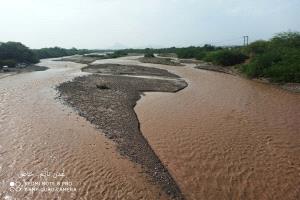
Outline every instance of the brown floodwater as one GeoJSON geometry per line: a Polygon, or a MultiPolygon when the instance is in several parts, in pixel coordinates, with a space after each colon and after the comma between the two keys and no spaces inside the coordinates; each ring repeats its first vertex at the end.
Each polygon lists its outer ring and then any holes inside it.
{"type": "MultiPolygon", "coordinates": [[[[141,64],[133,57],[96,61],[96,63],[138,64],[166,69],[184,78],[190,84],[187,88],[177,93],[146,93],[138,103],[135,109],[141,124],[141,130],[158,156],[166,166],[178,184],[187,199],[300,199],[300,96],[267,84],[258,83],[230,75],[194,69],[192,64],[182,67],[147,64],[141,64]]],[[[45,59],[41,65],[50,67],[49,71],[27,73],[0,78],[0,199],[89,199],[167,199],[157,186],[153,185],[138,166],[119,156],[115,149],[114,144],[105,138],[100,131],[57,99],[56,85],[83,74],[80,69],[83,65],[67,62],[55,62],[45,59]],[[58,188],[72,191],[41,191],[42,188],[58,188]],[[24,188],[39,191],[24,191],[24,188]]]]}
{"type": "Polygon", "coordinates": [[[103,136],[101,132],[84,119],[76,114],[73,110],[56,99],[58,95],[54,87],[62,82],[70,80],[76,76],[83,75],[79,70],[83,65],[67,62],[56,62],[49,60],[45,60],[39,65],[50,67],[49,71],[27,73],[0,78],[0,181],[0,199],[13,200],[35,199],[39,200],[54,199],[85,199],[89,200],[106,199],[165,199],[164,194],[160,194],[159,188],[153,185],[139,167],[127,160],[120,157],[113,144],[103,136]]]}
{"type": "Polygon", "coordinates": [[[96,61],[102,63],[135,64],[166,69],[184,78],[190,84],[187,88],[175,94],[167,93],[147,93],[138,103],[135,109],[141,124],[141,130],[158,156],[166,166],[177,182],[187,199],[268,199],[291,200],[300,199],[300,95],[283,90],[275,86],[252,81],[231,75],[196,69],[191,63],[184,67],[147,64],[142,64],[132,58],[126,58],[107,61],[96,61]]]}
{"type": "Polygon", "coordinates": [[[174,67],[158,66],[161,68],[168,69],[187,80],[189,84],[187,88],[175,94],[163,93],[148,93],[138,103],[135,109],[141,124],[141,130],[148,141],[175,178],[187,199],[264,199],[293,200],[300,199],[300,95],[291,93],[270,85],[259,83],[225,74],[195,69],[190,65],[186,67],[174,67]]]}

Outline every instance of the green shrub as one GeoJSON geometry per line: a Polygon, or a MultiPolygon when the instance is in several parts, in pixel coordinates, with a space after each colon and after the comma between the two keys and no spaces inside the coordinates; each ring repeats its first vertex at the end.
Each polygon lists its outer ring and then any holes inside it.
{"type": "Polygon", "coordinates": [[[36,54],[39,59],[52,58],[56,58],[60,57],[76,55],[76,54],[81,55],[92,53],[96,52],[97,51],[82,49],[78,49],[74,48],[70,49],[66,49],[58,47],[53,47],[49,48],[45,48],[33,50],[36,54]]]}
{"type": "Polygon", "coordinates": [[[264,53],[268,50],[269,44],[267,41],[260,40],[255,42],[254,42],[249,45],[246,49],[246,51],[250,56],[254,56],[259,54],[263,54],[264,53]]]}
{"type": "Polygon", "coordinates": [[[212,62],[215,64],[226,66],[231,66],[245,62],[245,61],[248,57],[239,51],[235,50],[218,50],[220,51],[215,51],[207,53],[206,57],[203,59],[208,62],[212,62]]]}
{"type": "Polygon", "coordinates": [[[27,47],[21,43],[17,42],[9,42],[5,43],[1,43],[0,46],[0,60],[11,60],[9,61],[8,61],[11,66],[12,64],[12,60],[17,63],[37,63],[40,61],[39,60],[34,52],[27,47]]]}
{"type": "Polygon", "coordinates": [[[0,65],[1,69],[3,66],[14,67],[16,66],[17,62],[15,60],[11,59],[8,59],[4,60],[0,60],[0,65]]]}
{"type": "Polygon", "coordinates": [[[198,60],[202,60],[206,57],[207,53],[208,52],[203,51],[199,51],[198,54],[197,52],[195,58],[198,60]]]}
{"type": "Polygon", "coordinates": [[[147,58],[154,58],[155,57],[153,53],[145,53],[144,57],[147,58]]]}
{"type": "Polygon", "coordinates": [[[154,57],[154,53],[153,49],[147,48],[145,50],[144,57],[147,58],[154,58],[155,56],[154,57]]]}
{"type": "Polygon", "coordinates": [[[178,58],[188,59],[193,58],[197,58],[195,59],[201,60],[205,57],[207,52],[215,51],[220,49],[220,48],[212,46],[213,45],[205,45],[202,47],[193,47],[193,46],[185,48],[180,48],[176,49],[176,53],[178,56],[178,58]]]}
{"type": "Polygon", "coordinates": [[[186,48],[178,49],[177,52],[178,57],[181,58],[185,59],[194,58],[196,57],[196,49],[193,47],[189,47],[191,48],[186,48]]]}
{"type": "Polygon", "coordinates": [[[285,52],[281,52],[281,58],[279,62],[273,63],[270,67],[266,68],[264,72],[264,76],[269,77],[272,81],[277,82],[300,82],[300,49],[295,49],[291,48],[293,49],[287,49],[281,50],[285,52]]]}
{"type": "Polygon", "coordinates": [[[250,46],[251,52],[255,52],[255,54],[251,60],[252,61],[248,64],[241,66],[241,71],[251,78],[258,77],[263,77],[268,78],[272,81],[277,82],[300,82],[300,33],[296,32],[287,32],[278,34],[268,42],[257,42],[250,46]]]}
{"type": "Polygon", "coordinates": [[[283,32],[278,34],[271,39],[270,44],[273,47],[281,47],[296,48],[300,48],[300,32],[283,32]]]}
{"type": "Polygon", "coordinates": [[[117,58],[129,55],[125,52],[123,51],[116,51],[112,54],[109,54],[111,55],[107,57],[111,58],[109,57],[113,58],[117,58]]]}

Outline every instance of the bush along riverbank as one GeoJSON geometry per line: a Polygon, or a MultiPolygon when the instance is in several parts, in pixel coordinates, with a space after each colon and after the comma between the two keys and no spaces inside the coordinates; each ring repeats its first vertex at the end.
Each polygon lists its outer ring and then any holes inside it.
{"type": "Polygon", "coordinates": [[[4,66],[11,67],[11,68],[15,67],[19,64],[22,63],[22,65],[26,65],[35,64],[39,62],[39,59],[35,53],[27,47],[21,43],[15,42],[9,42],[5,43],[0,43],[0,69],[4,66]]]}
{"type": "Polygon", "coordinates": [[[74,48],[70,49],[66,49],[57,47],[50,48],[36,49],[30,49],[22,43],[18,42],[7,42],[5,43],[0,43],[0,72],[11,71],[15,71],[14,67],[15,68],[20,69],[26,68],[34,64],[39,63],[40,59],[49,58],[68,56],[79,54],[81,55],[95,52],[99,52],[95,50],[78,49],[74,48]]]}
{"type": "Polygon", "coordinates": [[[214,65],[218,65],[226,68],[233,67],[243,74],[250,78],[266,79],[275,83],[300,83],[300,32],[284,32],[276,35],[268,41],[257,41],[252,43],[246,47],[241,47],[241,46],[226,48],[228,47],[216,47],[208,44],[201,47],[196,47],[176,48],[176,47],[160,49],[127,49],[120,51],[123,53],[142,53],[148,56],[149,52],[159,54],[169,54],[176,55],[180,59],[191,59],[191,58],[211,63],[214,65]]]}
{"type": "Polygon", "coordinates": [[[249,54],[251,59],[248,64],[241,65],[239,68],[241,72],[245,74],[251,78],[266,78],[272,82],[281,83],[285,83],[289,82],[300,83],[300,33],[296,32],[287,32],[278,34],[269,41],[257,41],[249,45],[245,50],[249,54]]]}
{"type": "Polygon", "coordinates": [[[58,47],[50,47],[52,48],[48,48],[36,49],[32,50],[37,56],[40,59],[51,58],[55,58],[68,56],[77,55],[82,55],[96,52],[93,50],[70,48],[72,49],[66,49],[58,47]]]}
{"type": "MultiPolygon", "coordinates": [[[[252,43],[246,47],[240,47],[229,49],[223,49],[210,51],[203,54],[202,60],[213,64],[222,66],[224,70],[236,71],[240,74],[252,79],[258,79],[277,84],[283,85],[283,88],[299,92],[300,90],[300,32],[284,32],[276,35],[268,41],[260,40],[252,43]],[[290,87],[286,87],[287,83],[290,87]],[[288,84],[289,83],[295,83],[293,84],[288,84]]],[[[211,67],[204,66],[205,69],[211,67]]],[[[201,65],[197,68],[203,68],[201,65]]]]}

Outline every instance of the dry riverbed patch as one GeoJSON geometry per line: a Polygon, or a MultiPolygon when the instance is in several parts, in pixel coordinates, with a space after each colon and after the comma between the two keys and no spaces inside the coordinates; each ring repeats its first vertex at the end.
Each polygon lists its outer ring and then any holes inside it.
{"type": "Polygon", "coordinates": [[[78,77],[72,81],[61,84],[58,88],[62,99],[77,110],[79,114],[95,125],[110,139],[114,141],[120,154],[134,162],[141,165],[144,170],[152,179],[155,183],[160,185],[163,190],[174,199],[182,199],[184,198],[179,188],[167,169],[160,160],[146,140],[140,130],[140,125],[134,109],[136,102],[140,99],[143,92],[155,91],[156,92],[176,92],[186,87],[187,83],[181,79],[176,75],[172,74],[165,70],[139,66],[131,66],[106,64],[102,65],[88,66],[82,70],[85,71],[96,73],[88,76],[78,77]],[[159,79],[151,78],[145,78],[122,76],[123,75],[133,75],[131,74],[143,76],[160,76],[163,77],[159,79]],[[104,73],[107,75],[100,75],[104,73]]]}

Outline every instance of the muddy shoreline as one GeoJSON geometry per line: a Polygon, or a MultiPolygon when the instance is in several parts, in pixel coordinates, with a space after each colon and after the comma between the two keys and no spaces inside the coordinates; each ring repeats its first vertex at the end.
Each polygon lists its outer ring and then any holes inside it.
{"type": "Polygon", "coordinates": [[[24,73],[39,71],[45,71],[49,69],[50,68],[46,67],[35,65],[31,65],[23,68],[8,68],[7,71],[1,70],[0,71],[0,78],[3,77],[24,73]]]}
{"type": "Polygon", "coordinates": [[[177,62],[172,58],[160,57],[156,57],[150,58],[142,57],[138,59],[141,63],[159,64],[162,65],[179,66],[185,66],[179,62],[177,62]]]}
{"type": "Polygon", "coordinates": [[[207,64],[201,64],[203,65],[199,65],[194,68],[199,69],[211,71],[222,73],[230,74],[232,75],[236,75],[228,68],[227,68],[219,66],[207,64]]]}
{"type": "Polygon", "coordinates": [[[211,64],[207,63],[202,63],[198,65],[194,68],[199,69],[206,70],[215,72],[229,74],[235,76],[237,76],[254,81],[275,86],[287,91],[295,93],[300,93],[300,84],[298,83],[283,83],[285,84],[278,83],[274,83],[264,78],[250,79],[248,78],[243,74],[239,72],[238,71],[238,70],[233,67],[224,67],[211,64]]]}
{"type": "Polygon", "coordinates": [[[61,95],[60,97],[69,105],[71,105],[80,115],[84,117],[104,133],[106,137],[114,141],[120,154],[137,164],[141,165],[145,173],[149,175],[150,181],[160,186],[162,190],[172,198],[177,199],[184,199],[183,195],[180,190],[175,181],[140,131],[140,125],[134,110],[136,103],[144,92],[176,92],[187,87],[187,83],[168,71],[155,68],[136,66],[125,67],[125,72],[120,65],[100,65],[87,67],[83,70],[95,73],[101,73],[76,78],[72,81],[61,84],[57,88],[61,95]],[[169,79],[144,78],[121,76],[119,75],[152,75],[164,77],[169,79]],[[103,76],[101,70],[112,74],[103,76]]]}

